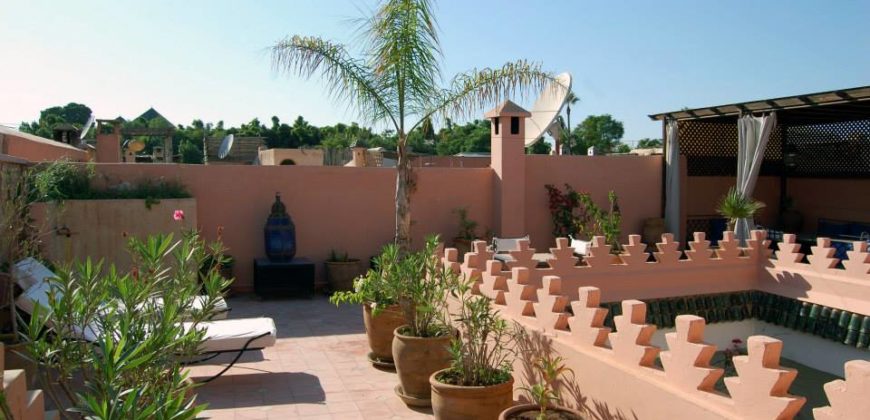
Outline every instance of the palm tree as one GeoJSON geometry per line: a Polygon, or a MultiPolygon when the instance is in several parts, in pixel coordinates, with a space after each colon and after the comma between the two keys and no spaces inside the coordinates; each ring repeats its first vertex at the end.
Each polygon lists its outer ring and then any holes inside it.
{"type": "Polygon", "coordinates": [[[306,78],[318,73],[325,79],[329,92],[334,99],[356,110],[363,119],[371,123],[384,122],[393,127],[398,135],[397,148],[398,158],[395,203],[395,242],[404,250],[409,249],[411,220],[411,195],[414,188],[414,178],[407,151],[407,135],[429,117],[453,115],[471,116],[483,107],[514,94],[522,95],[541,90],[553,78],[550,73],[542,71],[539,65],[520,60],[495,69],[475,69],[455,77],[447,88],[440,87],[441,75],[440,65],[441,51],[431,0],[387,0],[379,5],[373,16],[362,21],[363,51],[362,59],[353,57],[345,46],[322,38],[296,35],[279,42],[271,48],[273,67],[306,78]]]}
{"type": "Polygon", "coordinates": [[[571,133],[572,129],[571,122],[571,106],[579,102],[580,98],[571,90],[566,97],[567,128],[567,135],[564,135],[565,139],[561,143],[571,145],[571,133]]]}

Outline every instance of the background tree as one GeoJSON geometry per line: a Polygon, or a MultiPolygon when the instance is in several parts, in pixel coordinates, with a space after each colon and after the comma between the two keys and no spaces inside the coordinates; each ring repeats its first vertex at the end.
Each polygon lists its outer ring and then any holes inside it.
{"type": "Polygon", "coordinates": [[[20,131],[29,133],[49,139],[53,137],[53,127],[58,124],[66,123],[71,124],[78,128],[82,128],[92,113],[92,110],[87,106],[82,104],[71,102],[66,105],[50,107],[41,111],[38,121],[28,123],[23,121],[19,127],[20,131]]]}
{"type": "Polygon", "coordinates": [[[571,89],[566,97],[566,107],[567,125],[562,127],[567,127],[567,133],[564,133],[565,130],[563,130],[563,136],[564,140],[561,140],[563,144],[571,138],[571,107],[580,101],[580,99],[571,89]]]}
{"type": "Polygon", "coordinates": [[[617,152],[626,148],[620,148],[621,143],[620,140],[624,133],[623,123],[614,119],[608,114],[603,115],[590,115],[572,131],[569,144],[572,154],[576,154],[585,155],[589,147],[594,146],[597,153],[604,154],[617,152]]]}
{"type": "Polygon", "coordinates": [[[637,143],[637,148],[659,148],[663,146],[662,139],[643,138],[645,139],[640,139],[637,143]]]}
{"type": "Polygon", "coordinates": [[[388,0],[379,5],[373,16],[363,20],[363,59],[353,57],[346,46],[316,37],[293,36],[272,46],[272,59],[275,68],[307,78],[318,72],[326,81],[327,87],[334,98],[353,107],[364,120],[386,123],[394,129],[397,137],[396,148],[398,156],[395,204],[396,208],[395,241],[405,252],[410,247],[411,199],[415,183],[408,153],[408,136],[425,120],[436,115],[468,115],[509,96],[541,90],[553,77],[538,66],[524,61],[509,63],[498,69],[474,70],[456,77],[448,88],[440,88],[440,45],[431,0],[388,0]]]}
{"type": "Polygon", "coordinates": [[[526,148],[526,154],[534,154],[549,155],[552,150],[552,146],[547,141],[541,140],[531,146],[526,148]]]}

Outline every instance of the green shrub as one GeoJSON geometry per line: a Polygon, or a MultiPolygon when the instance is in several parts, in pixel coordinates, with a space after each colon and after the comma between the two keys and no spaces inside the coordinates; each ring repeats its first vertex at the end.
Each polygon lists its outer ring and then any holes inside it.
{"type": "Polygon", "coordinates": [[[93,200],[98,199],[144,199],[149,205],[162,199],[188,198],[192,196],[183,184],[174,180],[156,179],[145,179],[132,183],[122,183],[111,188],[103,189],[94,188],[92,182],[96,173],[94,165],[74,163],[67,160],[59,160],[37,166],[32,176],[33,192],[35,201],[93,200]]]}
{"type": "Polygon", "coordinates": [[[182,366],[182,360],[195,356],[205,334],[200,325],[214,315],[220,293],[228,284],[214,268],[202,276],[199,270],[207,260],[221,260],[223,249],[219,243],[206,244],[195,232],[185,232],[181,240],[175,240],[171,234],[151,236],[145,240],[131,239],[128,244],[133,261],[131,269],[125,273],[89,259],[58,270],[56,277],[50,280],[51,291],[47,308],[37,306],[23,335],[29,357],[39,364],[43,388],[57,407],[65,407],[61,401],[66,400],[72,403],[66,413],[77,413],[86,418],[113,419],[194,419],[205,407],[195,403],[192,384],[182,366]],[[204,288],[207,294],[201,310],[193,308],[194,298],[204,288]]]}

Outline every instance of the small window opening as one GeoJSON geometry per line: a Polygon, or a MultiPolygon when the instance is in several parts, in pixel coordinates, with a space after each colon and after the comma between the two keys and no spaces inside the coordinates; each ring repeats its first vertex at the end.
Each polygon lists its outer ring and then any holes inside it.
{"type": "Polygon", "coordinates": [[[511,117],[510,125],[510,133],[513,134],[519,134],[520,126],[520,122],[519,117],[513,116],[515,117],[511,117]]]}

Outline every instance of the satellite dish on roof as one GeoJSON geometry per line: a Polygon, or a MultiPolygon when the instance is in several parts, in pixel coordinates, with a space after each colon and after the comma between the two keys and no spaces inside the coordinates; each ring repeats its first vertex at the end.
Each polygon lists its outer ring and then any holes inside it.
{"type": "Polygon", "coordinates": [[[545,134],[550,131],[557,122],[557,118],[565,104],[572,85],[572,78],[570,74],[566,72],[560,74],[555,77],[555,81],[549,83],[535,102],[531,111],[531,117],[526,118],[525,141],[525,146],[528,147],[536,143],[545,134]]]}
{"type": "Polygon", "coordinates": [[[219,149],[218,156],[219,159],[225,159],[229,154],[232,148],[234,141],[234,134],[230,134],[225,136],[222,141],[219,149]]]}
{"type": "Polygon", "coordinates": [[[143,141],[134,139],[127,142],[125,148],[127,150],[134,153],[138,153],[144,149],[146,145],[143,141]]]}
{"type": "Polygon", "coordinates": [[[81,141],[82,139],[83,141],[91,127],[94,123],[95,122],[95,118],[94,114],[90,114],[89,118],[85,124],[82,128],[79,139],[81,141]]]}

